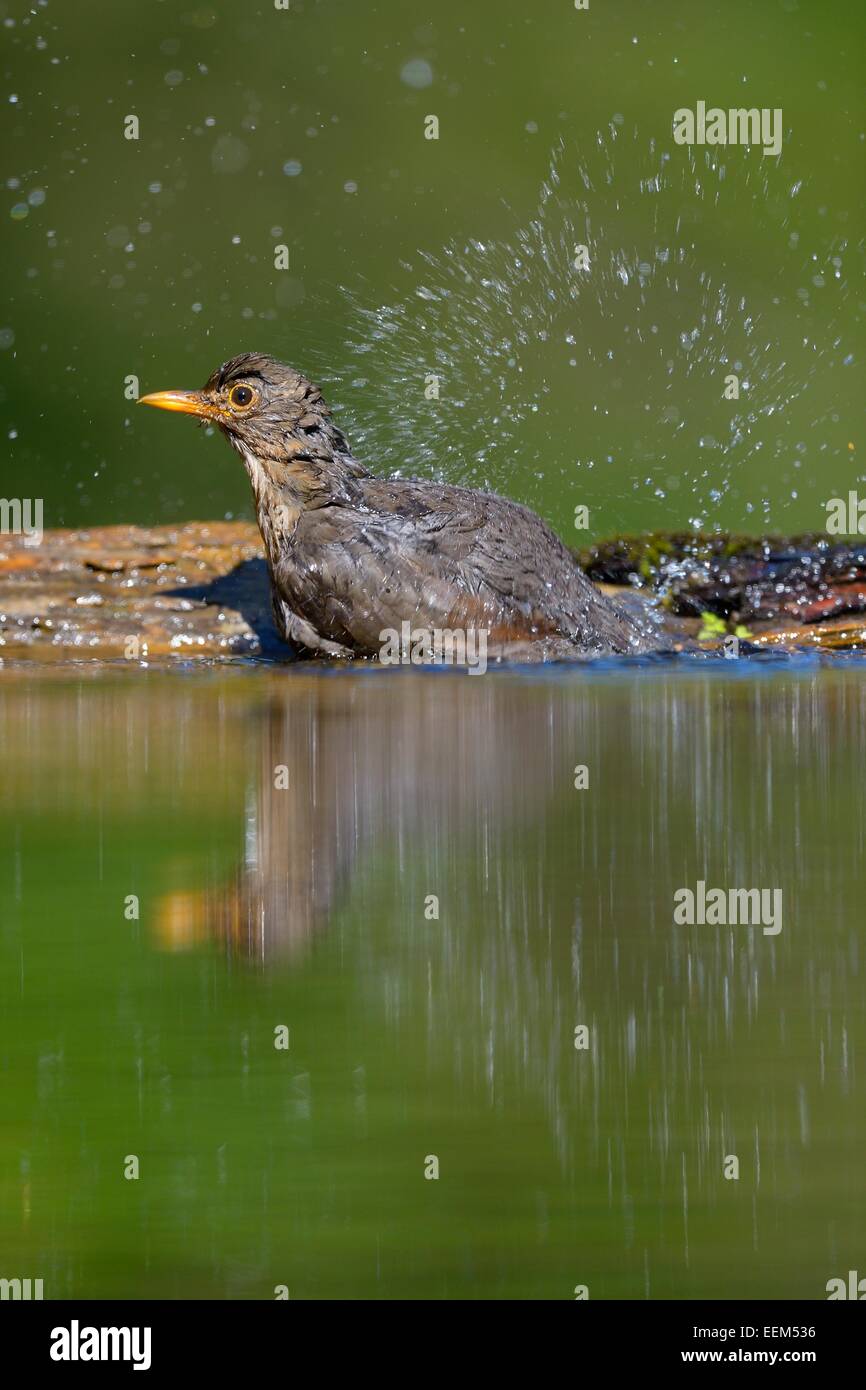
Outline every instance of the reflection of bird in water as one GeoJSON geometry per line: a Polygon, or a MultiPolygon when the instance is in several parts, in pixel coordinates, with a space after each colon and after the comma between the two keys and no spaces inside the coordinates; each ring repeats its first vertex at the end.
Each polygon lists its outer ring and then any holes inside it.
{"type": "Polygon", "coordinates": [[[163,947],[182,950],[209,938],[225,939],[232,951],[268,963],[294,954],[330,917],[348,891],[353,874],[364,873],[377,853],[397,853],[399,860],[427,869],[433,882],[415,881],[407,890],[422,916],[424,896],[452,874],[445,857],[463,851],[474,835],[486,854],[501,853],[507,862],[513,851],[501,841],[544,817],[546,805],[558,791],[570,788],[573,723],[581,714],[566,700],[545,701],[540,722],[538,706],[518,685],[452,679],[415,679],[409,675],[397,680],[318,682],[313,690],[300,692],[295,684],[250,727],[257,742],[257,785],[248,796],[245,858],[233,879],[201,891],[180,891],[163,898],[155,929],[163,947]]]}
{"type": "Polygon", "coordinates": [[[582,573],[569,549],[533,511],[506,499],[465,488],[414,480],[374,478],[352,455],[317,387],[290,368],[263,354],[244,354],[219,367],[201,391],[163,391],[143,397],[142,402],[216,423],[240,455],[250,477],[267,558],[277,627],[286,642],[331,656],[375,656],[383,649],[383,632],[398,632],[406,622],[422,630],[481,633],[494,655],[560,657],[640,651],[647,645],[636,623],[597,590],[582,573]]]}

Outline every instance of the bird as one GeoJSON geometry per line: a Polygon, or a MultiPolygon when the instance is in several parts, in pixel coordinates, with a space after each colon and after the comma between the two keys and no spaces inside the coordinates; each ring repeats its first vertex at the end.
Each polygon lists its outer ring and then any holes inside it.
{"type": "Polygon", "coordinates": [[[411,631],[480,633],[502,660],[513,653],[543,659],[638,653],[647,647],[640,623],[601,593],[583,573],[571,551],[542,518],[524,505],[492,493],[429,480],[376,477],[353,453],[316,384],[291,367],[266,354],[247,351],[220,365],[200,390],[166,390],[142,396],[138,403],[193,416],[218,427],[238,454],[249,476],[268,569],[275,623],[282,640],[300,654],[340,659],[381,657],[386,633],[411,631]]]}

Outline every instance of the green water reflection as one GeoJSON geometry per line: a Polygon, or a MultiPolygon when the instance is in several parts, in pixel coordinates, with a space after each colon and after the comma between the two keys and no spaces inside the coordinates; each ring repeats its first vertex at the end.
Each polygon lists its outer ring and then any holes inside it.
{"type": "Polygon", "coordinates": [[[863,961],[864,686],[856,671],[740,670],[500,675],[487,677],[236,671],[175,677],[146,672],[43,680],[7,671],[0,706],[0,930],[3,1121],[0,1152],[3,1276],[44,1277],[46,1297],[270,1298],[279,1283],[300,1298],[569,1298],[584,1283],[592,1298],[823,1297],[826,1280],[861,1266],[864,1248],[863,961]],[[783,931],[672,925],[673,891],[696,883],[783,888],[783,931]],[[723,1158],[739,1157],[740,1181],[723,1179],[723,1158]],[[439,1181],[424,1180],[425,1156],[439,1157],[439,1181]],[[574,1028],[589,1027],[589,1050],[574,1050],[574,1028]],[[290,1050],[275,1050],[274,1029],[290,1028],[290,1050]],[[123,1178],[128,1154],[140,1158],[138,1181],[123,1178]],[[589,788],[574,789],[576,765],[588,767],[589,788]],[[124,916],[129,894],[140,899],[139,921],[124,916]]]}

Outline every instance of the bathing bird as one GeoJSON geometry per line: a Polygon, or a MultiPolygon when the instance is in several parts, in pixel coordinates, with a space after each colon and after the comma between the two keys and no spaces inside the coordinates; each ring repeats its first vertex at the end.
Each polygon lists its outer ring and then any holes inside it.
{"type": "Polygon", "coordinates": [[[645,639],[637,621],[601,593],[581,571],[572,552],[536,512],[492,493],[426,480],[377,477],[354,456],[318,387],[294,369],[262,353],[244,353],[219,366],[201,390],[166,390],[143,396],[140,403],[197,417],[218,427],[239,455],[250,480],[269,572],[275,622],[282,639],[296,648],[333,658],[380,656],[385,633],[410,630],[484,633],[487,648],[549,656],[596,656],[645,650],[645,639]]]}

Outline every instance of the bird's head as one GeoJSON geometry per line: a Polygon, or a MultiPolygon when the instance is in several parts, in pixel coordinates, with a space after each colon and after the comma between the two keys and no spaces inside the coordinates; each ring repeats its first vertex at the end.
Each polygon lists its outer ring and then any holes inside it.
{"type": "Polygon", "coordinates": [[[292,368],[264,354],[244,353],[221,365],[199,391],[171,390],[158,392],[141,397],[139,403],[188,414],[218,426],[238,449],[263,462],[280,462],[308,451],[320,456],[324,449],[332,451],[346,448],[345,442],[330,421],[330,412],[318,388],[292,368]]]}

